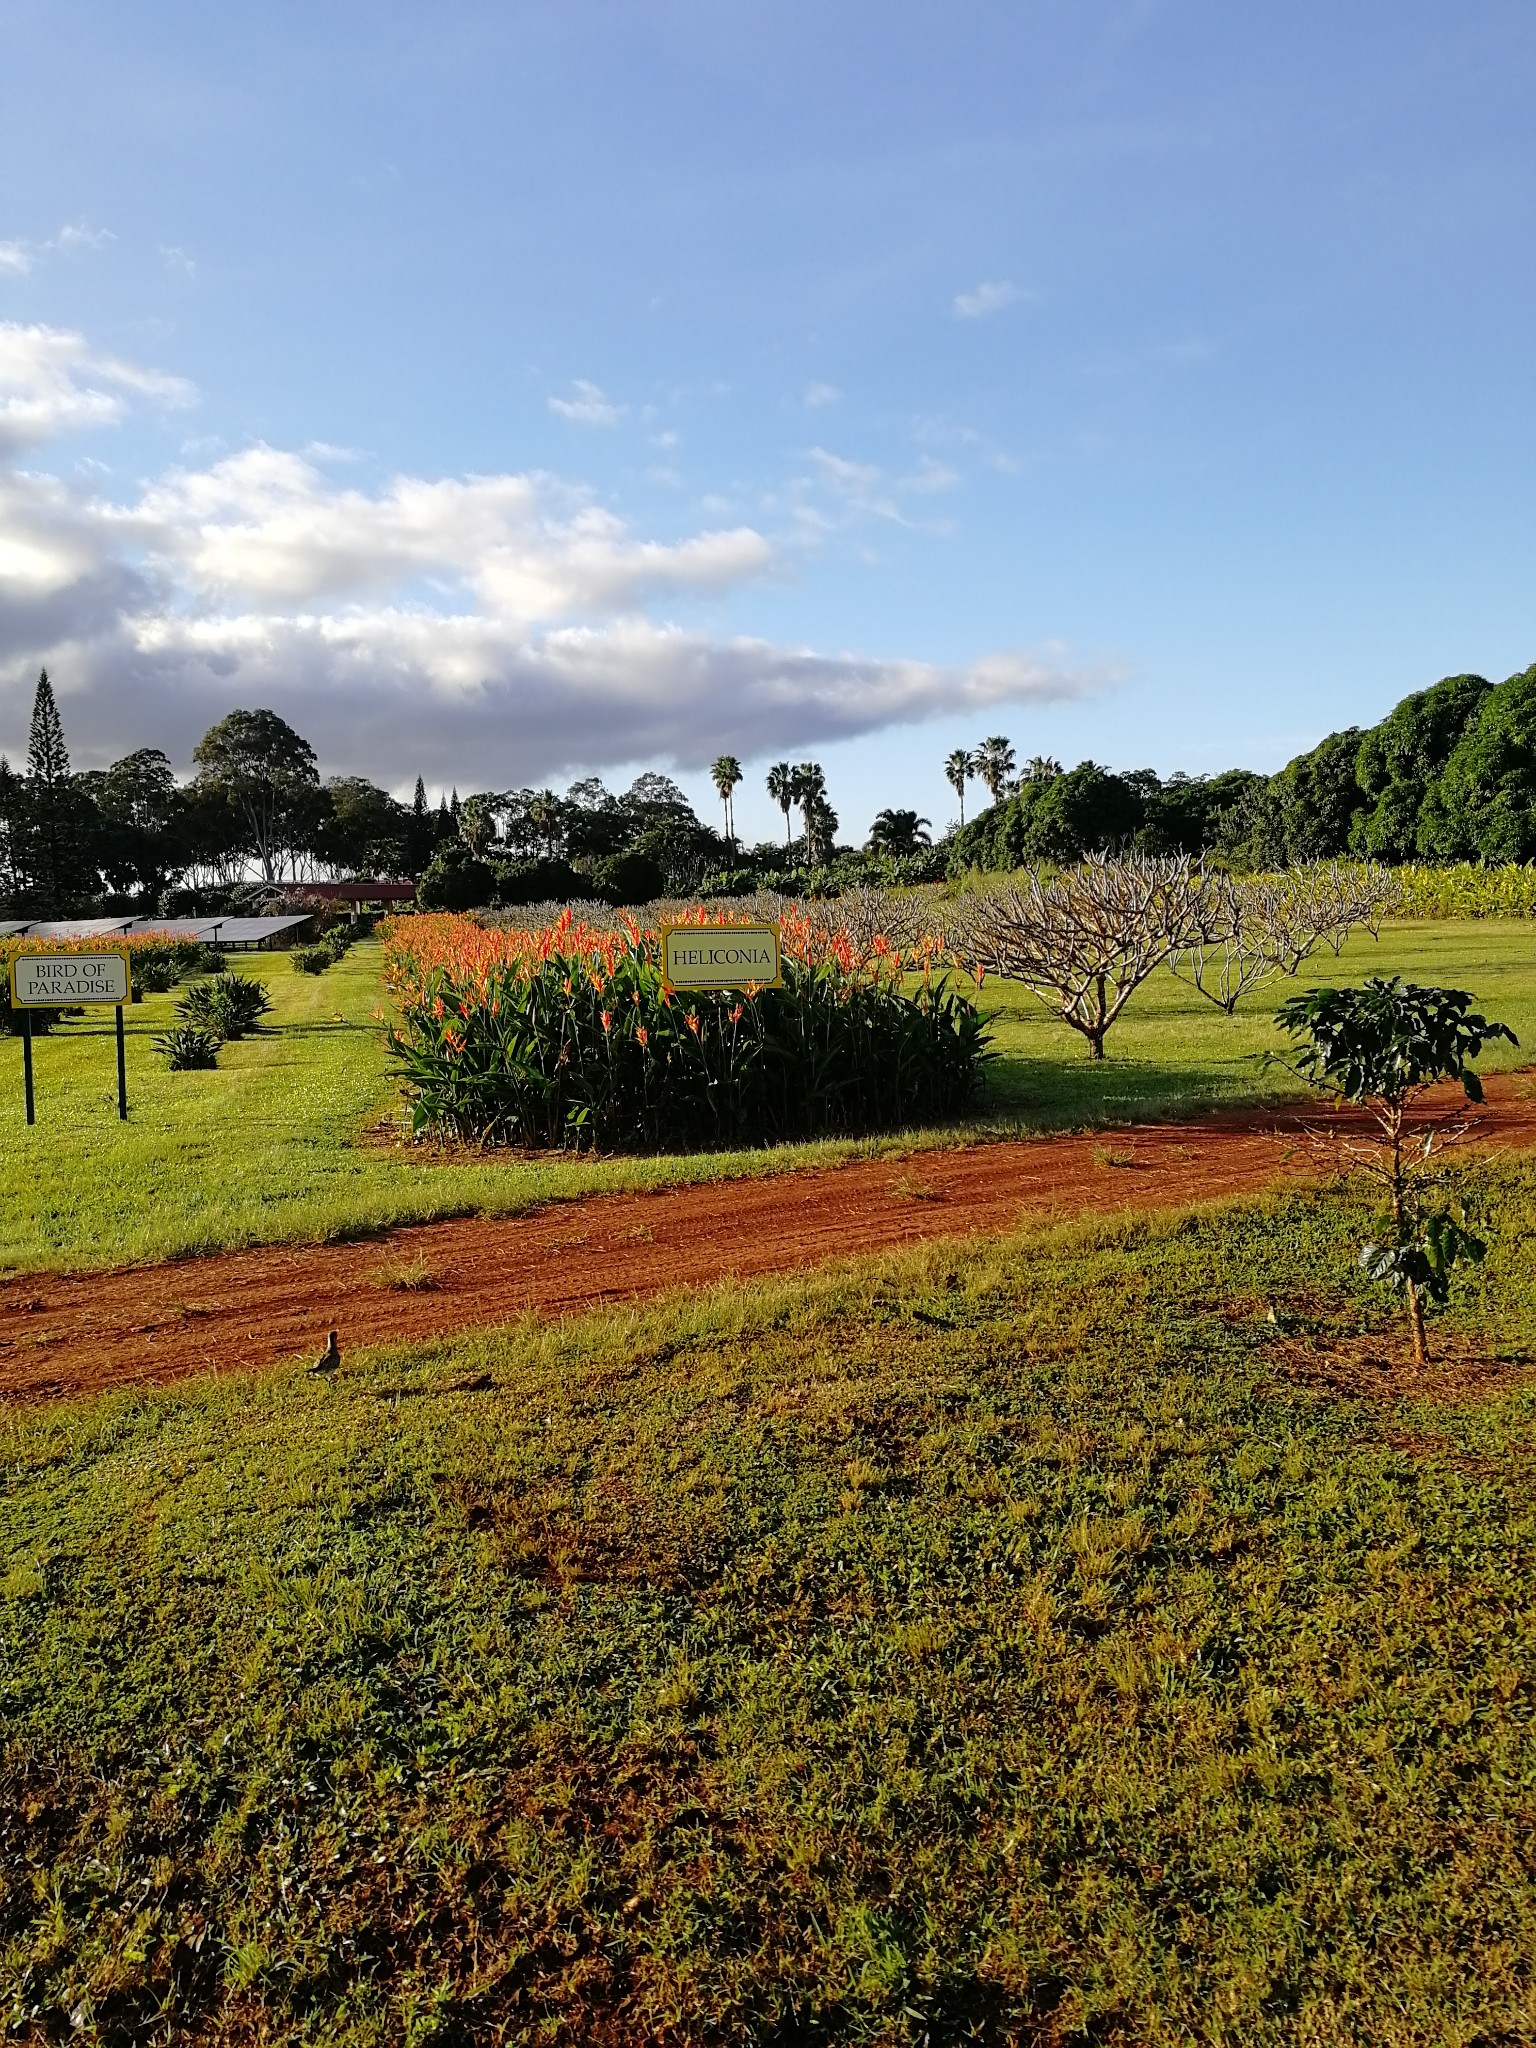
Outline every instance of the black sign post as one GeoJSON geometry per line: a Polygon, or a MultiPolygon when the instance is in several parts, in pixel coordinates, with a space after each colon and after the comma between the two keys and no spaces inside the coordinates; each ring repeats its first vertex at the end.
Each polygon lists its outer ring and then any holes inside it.
{"type": "Polygon", "coordinates": [[[32,1023],[30,1010],[23,1010],[23,1054],[26,1122],[30,1126],[35,1124],[35,1108],[32,1035],[32,1023]]]}

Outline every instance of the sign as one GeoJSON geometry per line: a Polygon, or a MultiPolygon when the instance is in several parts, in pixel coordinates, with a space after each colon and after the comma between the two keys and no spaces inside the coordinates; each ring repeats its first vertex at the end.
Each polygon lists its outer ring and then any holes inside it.
{"type": "Polygon", "coordinates": [[[131,1000],[131,973],[127,953],[107,951],[95,953],[18,954],[12,959],[10,971],[10,1001],[23,1016],[23,1062],[26,1123],[35,1124],[32,1010],[109,1005],[116,1008],[116,1039],[119,1118],[127,1119],[126,1060],[123,1006],[131,1000]]]}
{"type": "Polygon", "coordinates": [[[779,927],[767,923],[726,926],[664,925],[662,933],[664,983],[671,989],[725,990],[783,985],[779,927]]]}
{"type": "Polygon", "coordinates": [[[130,963],[125,953],[104,952],[88,954],[17,954],[11,964],[11,1004],[18,1009],[49,1007],[69,1008],[92,1005],[119,1006],[131,1001],[130,963]]]}

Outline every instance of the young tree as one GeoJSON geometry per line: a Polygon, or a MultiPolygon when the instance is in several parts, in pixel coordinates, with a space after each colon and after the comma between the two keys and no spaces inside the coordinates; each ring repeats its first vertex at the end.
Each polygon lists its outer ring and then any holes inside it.
{"type": "Polygon", "coordinates": [[[1015,752],[1010,742],[1005,736],[992,736],[982,742],[975,755],[976,772],[988,789],[994,805],[1002,800],[1015,769],[1015,752]]]}
{"type": "Polygon", "coordinates": [[[319,818],[319,775],[313,750],[289,724],[272,710],[235,710],[206,733],[193,752],[198,782],[207,792],[223,797],[243,823],[248,851],[259,862],[264,882],[279,880],[283,868],[311,844],[319,818]]]}
{"type": "Polygon", "coordinates": [[[965,792],[968,781],[977,773],[976,759],[970,751],[960,748],[952,751],[944,761],[944,772],[959,801],[959,822],[962,829],[965,823],[965,792]]]}
{"type": "Polygon", "coordinates": [[[734,849],[736,842],[734,826],[733,793],[742,780],[742,770],[738,758],[724,753],[713,762],[711,770],[712,780],[724,807],[727,839],[734,849]]]}
{"type": "Polygon", "coordinates": [[[1456,1264],[1480,1261],[1486,1248],[1459,1217],[1425,1207],[1425,1193],[1443,1177],[1433,1165],[1435,1154],[1467,1129],[1450,1115],[1412,1114],[1426,1090],[1443,1081],[1458,1081],[1468,1102],[1483,1101],[1482,1083],[1470,1063],[1490,1041],[1518,1042],[1510,1028],[1472,1011],[1470,992],[1403,983],[1396,977],[1368,979],[1361,988],[1321,988],[1289,999],[1277,1012],[1278,1025],[1306,1043],[1289,1058],[1268,1056],[1334,1099],[1364,1106],[1379,1134],[1371,1155],[1353,1155],[1389,1196],[1390,1227],[1386,1243],[1365,1245],[1359,1262],[1370,1277],[1403,1290],[1417,1364],[1427,1363],[1424,1299],[1444,1305],[1456,1264]]]}
{"type": "Polygon", "coordinates": [[[781,809],[784,815],[786,835],[786,851],[791,846],[790,816],[797,799],[796,790],[796,772],[789,762],[781,762],[770,767],[766,779],[766,789],[770,797],[781,809]]]}

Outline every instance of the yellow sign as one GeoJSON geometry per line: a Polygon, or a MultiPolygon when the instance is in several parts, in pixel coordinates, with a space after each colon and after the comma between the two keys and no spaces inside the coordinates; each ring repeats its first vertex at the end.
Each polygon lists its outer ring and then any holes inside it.
{"type": "Polygon", "coordinates": [[[86,1006],[90,1005],[119,1006],[131,1001],[131,976],[127,953],[105,951],[92,953],[19,954],[12,959],[10,975],[11,1004],[15,1009],[86,1006]]]}
{"type": "Polygon", "coordinates": [[[726,926],[671,925],[662,928],[663,979],[673,989],[726,990],[783,985],[779,927],[767,923],[726,926]]]}

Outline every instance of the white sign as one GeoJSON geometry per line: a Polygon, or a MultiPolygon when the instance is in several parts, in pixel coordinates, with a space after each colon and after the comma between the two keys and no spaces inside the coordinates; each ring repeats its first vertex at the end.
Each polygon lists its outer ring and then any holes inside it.
{"type": "Polygon", "coordinates": [[[132,999],[128,956],[115,952],[102,953],[17,955],[11,963],[11,1003],[15,1008],[123,1005],[132,999]]]}

